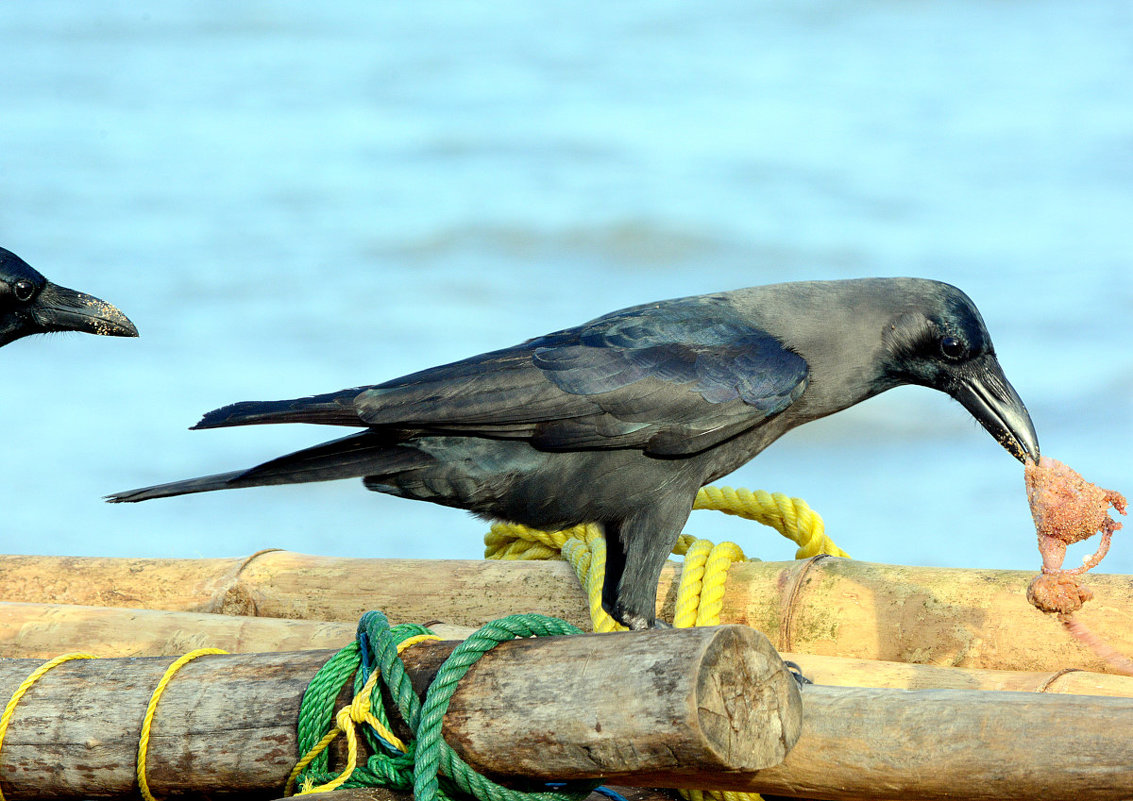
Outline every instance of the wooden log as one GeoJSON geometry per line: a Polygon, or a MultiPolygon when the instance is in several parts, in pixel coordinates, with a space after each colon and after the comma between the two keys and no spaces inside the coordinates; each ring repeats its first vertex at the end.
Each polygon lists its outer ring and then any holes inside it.
{"type": "Polygon", "coordinates": [[[226,613],[256,615],[254,608],[243,608],[239,599],[226,604],[228,594],[239,595],[245,582],[241,574],[245,565],[276,551],[262,551],[247,557],[228,559],[143,559],[100,557],[69,557],[10,555],[0,556],[0,601],[30,602],[226,613]]]}
{"type": "MultiPolygon", "coordinates": [[[[623,781],[627,784],[715,787],[834,799],[1029,799],[1046,797],[1093,801],[1129,798],[1133,792],[1133,699],[949,690],[914,691],[813,687],[802,689],[805,714],[799,743],[780,766],[749,772],[671,775],[645,770],[623,781]]],[[[189,664],[171,683],[160,705],[150,748],[150,784],[158,797],[191,791],[257,794],[280,788],[297,753],[293,726],[303,688],[329,652],[309,652],[208,657],[189,664]]],[[[0,779],[9,798],[123,798],[132,795],[134,755],[143,706],[169,660],[135,659],[66,663],[48,674],[30,690],[19,707],[0,756],[0,779]]],[[[492,663],[503,664],[500,653],[536,645],[510,642],[487,655],[462,683],[446,720],[446,735],[453,737],[453,727],[499,726],[501,712],[481,709],[481,693],[494,691],[492,663]]],[[[452,738],[468,761],[494,765],[493,773],[515,776],[515,753],[545,748],[546,729],[530,740],[452,738]],[[482,741],[492,749],[484,754],[468,751],[482,741]]],[[[422,645],[405,652],[412,676],[424,682],[450,644],[422,645]]],[[[37,662],[0,660],[0,695],[7,695],[37,662]]],[[[591,636],[620,648],[624,638],[652,636],[654,653],[667,637],[676,643],[684,630],[591,636]]],[[[526,682],[507,681],[503,688],[542,684],[541,673],[531,672],[526,682]]],[[[588,754],[576,749],[573,753],[583,769],[595,770],[588,754]]],[[[558,687],[546,682],[553,703],[560,703],[558,687]]],[[[525,711],[512,708],[507,716],[522,718],[525,711]]],[[[537,756],[523,765],[546,766],[537,756]]],[[[621,697],[608,711],[617,718],[621,697]]]]}
{"type": "MultiPolygon", "coordinates": [[[[0,602],[0,658],[49,658],[68,651],[88,651],[104,657],[154,656],[177,655],[202,647],[218,648],[235,653],[246,653],[340,648],[355,639],[356,623],[305,620],[59,604],[43,604],[0,602]]],[[[431,628],[440,637],[453,640],[466,638],[473,628],[434,623],[431,628]]]]}
{"type": "MultiPolygon", "coordinates": [[[[202,657],[186,665],[169,685],[158,707],[148,751],[150,789],[161,799],[170,794],[216,791],[252,794],[276,788],[282,796],[283,782],[298,758],[295,728],[300,699],[309,681],[332,652],[310,651],[291,653],[202,657]]],[[[69,661],[50,671],[28,691],[16,709],[0,753],[0,782],[6,799],[136,798],[135,766],[142,721],[149,697],[171,660],[146,658],[69,661]]],[[[0,660],[0,697],[7,698],[39,663],[27,660],[0,660]]]]}
{"type": "MultiPolygon", "coordinates": [[[[497,647],[476,663],[461,682],[445,719],[445,735],[471,764],[496,775],[527,776],[535,765],[565,780],[635,775],[684,786],[719,772],[731,775],[777,764],[800,735],[801,707],[797,685],[765,638],[747,627],[722,626],[711,628],[517,640],[497,647]]],[[[203,657],[184,666],[163,695],[150,742],[148,779],[154,794],[251,792],[280,788],[298,757],[294,727],[303,690],[330,651],[203,657]]],[[[133,768],[143,711],[169,659],[109,659],[68,662],[47,673],[21,701],[0,753],[0,774],[6,797],[69,798],[126,796],[134,792],[133,768]]],[[[407,666],[419,686],[424,686],[454,643],[422,644],[406,652],[407,666]]],[[[5,659],[0,662],[0,697],[7,697],[39,663],[5,659]]]]}
{"type": "MultiPolygon", "coordinates": [[[[561,562],[348,559],[310,556],[282,551],[265,551],[247,558],[223,560],[165,560],[0,556],[0,600],[134,607],[354,622],[365,611],[378,607],[396,621],[437,621],[472,626],[515,612],[536,611],[564,618],[584,628],[590,626],[586,603],[569,566],[561,562]]],[[[792,562],[752,562],[735,565],[730,572],[721,619],[764,631],[779,650],[866,659],[1007,670],[1056,671],[1071,667],[1106,673],[1109,666],[1064,632],[1055,618],[1035,611],[1024,598],[1031,572],[889,566],[828,557],[792,562]]],[[[1076,616],[1120,652],[1133,653],[1133,576],[1091,574],[1088,584],[1096,595],[1076,616]]],[[[670,562],[663,574],[659,595],[659,614],[671,618],[680,566],[670,562]]]]}
{"type": "Polygon", "coordinates": [[[960,799],[985,800],[1057,798],[1084,801],[1133,798],[1133,699],[953,690],[908,691],[814,686],[804,689],[805,722],[803,736],[782,765],[759,772],[745,788],[775,794],[833,799],[960,799]]]}
{"type": "MultiPolygon", "coordinates": [[[[1133,723],[1133,699],[1121,698],[1117,704],[1094,703],[1108,700],[1089,696],[1062,696],[1054,703],[1033,692],[907,691],[807,686],[803,691],[805,713],[802,737],[796,747],[779,766],[748,775],[716,773],[697,786],[830,799],[1028,799],[1061,796],[1070,787],[1076,800],[1126,799],[1133,786],[1133,743],[1123,727],[1133,723]],[[948,766],[943,774],[932,772],[939,764],[948,766]]],[[[436,651],[421,660],[415,686],[422,693],[443,656],[436,651]]],[[[688,787],[644,772],[617,778],[629,785],[688,787]]],[[[489,733],[494,710],[466,704],[476,721],[469,728],[489,733]]],[[[556,777],[535,758],[523,773],[529,778],[551,780],[556,777]]],[[[467,760],[469,752],[482,750],[453,741],[447,718],[444,735],[467,760]]],[[[482,769],[497,772],[490,764],[482,769]]]]}
{"type": "Polygon", "coordinates": [[[926,689],[974,690],[1107,696],[1133,698],[1133,677],[1072,669],[1056,671],[1019,671],[948,667],[782,652],[782,658],[797,663],[804,674],[816,684],[849,687],[864,687],[915,690],[926,689]]]}
{"type": "MultiPolygon", "coordinates": [[[[240,653],[318,649],[343,646],[355,637],[355,624],[191,613],[49,604],[0,603],[0,657],[45,659],[70,651],[87,651],[105,657],[179,655],[199,647],[213,647],[240,653]]],[[[1133,697],[1133,677],[1076,670],[1032,672],[957,668],[784,652],[782,657],[798,663],[808,677],[818,684],[909,689],[957,689],[1014,691],[1133,697]]],[[[431,628],[444,639],[463,639],[475,629],[434,623],[431,628]]]]}
{"type": "Polygon", "coordinates": [[[208,647],[244,653],[341,648],[355,638],[356,625],[348,623],[234,616],[215,614],[56,604],[0,603],[0,657],[13,658],[49,657],[72,651],[90,652],[102,657],[121,657],[178,655],[200,648],[208,647]]]}

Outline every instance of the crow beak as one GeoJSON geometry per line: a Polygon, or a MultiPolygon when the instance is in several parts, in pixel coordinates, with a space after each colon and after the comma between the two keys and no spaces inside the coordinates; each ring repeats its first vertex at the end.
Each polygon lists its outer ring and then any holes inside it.
{"type": "Polygon", "coordinates": [[[98,298],[47,282],[28,310],[39,332],[77,331],[105,336],[138,337],[137,329],[123,313],[112,305],[98,298]]]}
{"type": "Polygon", "coordinates": [[[1038,440],[1030,415],[1019,396],[1007,380],[997,360],[991,354],[977,358],[967,365],[958,387],[952,394],[993,437],[1010,453],[1021,462],[1033,461],[1037,463],[1040,456],[1038,440]]]}

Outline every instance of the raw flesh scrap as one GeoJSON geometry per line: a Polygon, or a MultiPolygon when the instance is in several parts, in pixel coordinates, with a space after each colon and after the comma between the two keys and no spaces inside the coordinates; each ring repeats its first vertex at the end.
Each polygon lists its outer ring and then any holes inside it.
{"type": "Polygon", "coordinates": [[[1039,463],[1028,462],[1025,467],[1025,481],[1043,563],[1041,572],[1031,583],[1027,591],[1027,599],[1041,611],[1056,614],[1068,631],[1120,672],[1133,674],[1133,661],[1117,652],[1093,633],[1071,614],[1094,596],[1081,582],[1081,575],[1098,564],[1106,556],[1113,534],[1123,526],[1108,515],[1111,506],[1122,514],[1126,514],[1126,499],[1119,493],[1103,489],[1086,481],[1075,471],[1054,459],[1042,457],[1039,463]],[[1102,538],[1097,551],[1085,559],[1079,568],[1062,569],[1068,545],[1085,540],[1100,530],[1102,538]]]}
{"type": "Polygon", "coordinates": [[[1093,592],[1081,584],[1077,576],[1066,571],[1060,571],[1051,573],[1041,573],[1033,579],[1027,590],[1027,600],[1043,612],[1064,614],[1075,611],[1083,606],[1085,602],[1093,598],[1093,592]]]}
{"type": "Polygon", "coordinates": [[[1065,572],[1080,574],[1097,565],[1108,550],[1113,532],[1122,526],[1107,515],[1110,505],[1124,515],[1126,511],[1126,500],[1121,494],[1101,488],[1084,480],[1077,472],[1054,459],[1042,457],[1038,465],[1028,461],[1025,468],[1025,479],[1029,501],[1039,540],[1044,572],[1053,572],[1061,569],[1067,546],[1082,541],[1101,531],[1102,540],[1096,553],[1084,561],[1082,566],[1065,572]]]}

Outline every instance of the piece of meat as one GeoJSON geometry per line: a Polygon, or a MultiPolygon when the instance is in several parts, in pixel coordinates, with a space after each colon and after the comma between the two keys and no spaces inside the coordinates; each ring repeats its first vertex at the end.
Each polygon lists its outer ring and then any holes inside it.
{"type": "Polygon", "coordinates": [[[1093,595],[1092,591],[1082,585],[1076,576],[1064,571],[1060,571],[1053,573],[1041,573],[1033,579],[1027,590],[1027,598],[1036,608],[1049,613],[1067,614],[1081,608],[1085,602],[1092,599],[1093,595]]]}
{"type": "Polygon", "coordinates": [[[1083,565],[1065,572],[1079,575],[1097,565],[1108,550],[1113,533],[1122,526],[1108,515],[1110,505],[1124,515],[1126,511],[1126,499],[1119,493],[1104,489],[1086,481],[1075,471],[1058,461],[1043,456],[1038,464],[1027,462],[1025,469],[1025,479],[1029,501],[1039,540],[1039,548],[1043,558],[1043,572],[1061,571],[1067,546],[1087,539],[1100,531],[1102,540],[1096,553],[1085,559],[1083,565]]]}
{"type": "Polygon", "coordinates": [[[1118,652],[1072,615],[1094,594],[1081,583],[1081,575],[1098,564],[1107,553],[1113,534],[1123,526],[1108,515],[1111,506],[1122,514],[1126,514],[1126,499],[1119,493],[1101,488],[1085,480],[1075,471],[1054,459],[1043,456],[1038,464],[1028,461],[1025,466],[1025,481],[1043,563],[1041,572],[1028,586],[1027,599],[1040,611],[1056,614],[1069,633],[1093,651],[1117,672],[1133,675],[1133,661],[1118,652]],[[1102,537],[1098,549],[1077,568],[1062,569],[1067,546],[1087,539],[1100,531],[1102,537]]]}

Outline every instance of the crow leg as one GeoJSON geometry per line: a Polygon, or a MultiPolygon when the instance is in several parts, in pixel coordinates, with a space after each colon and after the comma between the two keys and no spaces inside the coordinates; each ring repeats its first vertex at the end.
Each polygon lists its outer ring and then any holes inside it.
{"type": "Polygon", "coordinates": [[[606,554],[602,593],[602,608],[615,619],[632,629],[637,628],[619,617],[618,609],[618,589],[624,574],[626,563],[626,555],[621,539],[621,525],[620,521],[606,523],[604,527],[604,536],[606,543],[606,554]]]}
{"type": "Polygon", "coordinates": [[[663,503],[633,517],[606,523],[605,530],[607,549],[605,575],[602,594],[603,607],[614,619],[632,629],[654,628],[657,590],[660,573],[691,511],[691,501],[681,498],[682,503],[663,503]]]}

